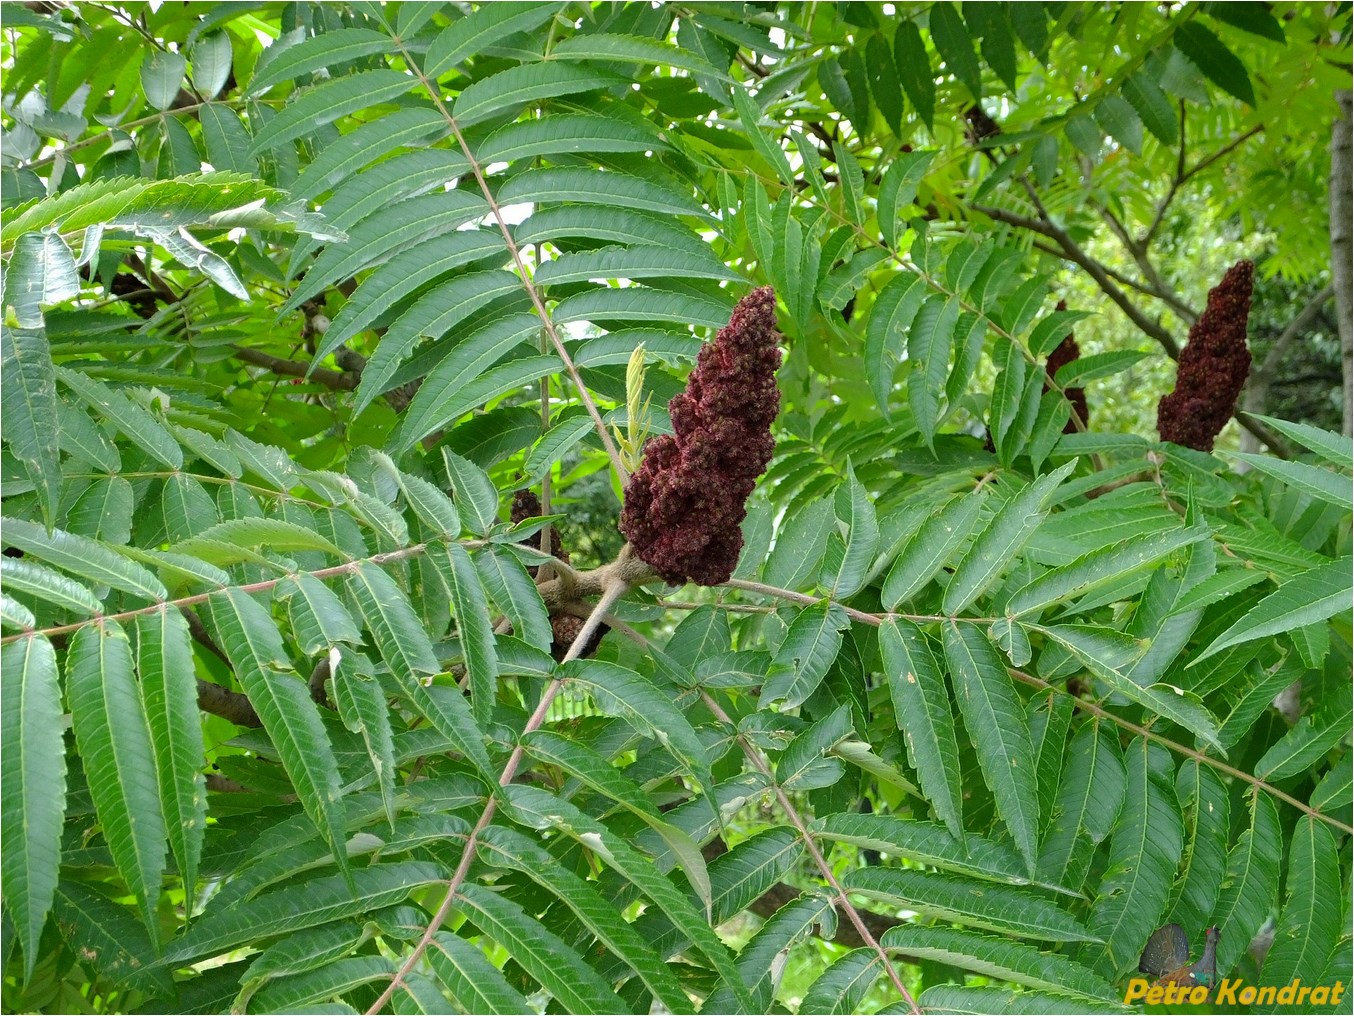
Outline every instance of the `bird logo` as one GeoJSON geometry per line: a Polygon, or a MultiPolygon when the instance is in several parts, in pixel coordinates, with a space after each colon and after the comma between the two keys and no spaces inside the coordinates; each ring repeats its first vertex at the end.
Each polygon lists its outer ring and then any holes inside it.
{"type": "Polygon", "coordinates": [[[1157,978],[1155,985],[1175,985],[1184,987],[1203,986],[1211,990],[1217,984],[1217,966],[1216,951],[1221,936],[1217,927],[1210,927],[1206,930],[1204,951],[1196,963],[1190,964],[1190,943],[1183,929],[1178,924],[1167,924],[1157,929],[1150,937],[1141,955],[1139,966],[1141,972],[1157,978]]]}

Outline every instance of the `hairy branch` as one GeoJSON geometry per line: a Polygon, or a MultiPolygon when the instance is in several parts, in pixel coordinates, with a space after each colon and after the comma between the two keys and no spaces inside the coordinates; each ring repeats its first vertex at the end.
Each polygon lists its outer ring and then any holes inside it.
{"type": "MultiPolygon", "coordinates": [[[[491,793],[478,821],[466,839],[457,867],[448,884],[443,899],[420,939],[381,994],[367,1011],[368,1016],[381,1012],[420,960],[434,937],[450,915],[460,888],[468,873],[479,837],[492,821],[499,799],[491,793]]],[[[563,663],[579,657],[611,608],[625,595],[631,586],[622,578],[614,577],[604,590],[601,597],[565,655],[563,663]]],[[[551,681],[519,736],[524,736],[541,727],[551,705],[563,686],[565,680],[557,677],[551,681]]],[[[507,787],[515,777],[525,752],[519,741],[504,767],[498,781],[498,787],[507,787]]],[[[623,549],[617,564],[628,558],[627,547],[623,549]]]]}
{"type": "MultiPolygon", "coordinates": [[[[750,763],[768,779],[782,809],[798,833],[821,876],[836,894],[838,902],[866,948],[873,950],[880,958],[887,975],[900,997],[914,1014],[922,1012],[903,982],[887,952],[879,943],[850,899],[823,855],[802,817],[776,779],[774,770],[760,752],[744,734],[738,733],[734,736],[750,763]]],[[[737,725],[732,719],[706,691],[702,688],[702,701],[715,717],[722,723],[737,731],[737,725]]]]}
{"type": "Polygon", "coordinates": [[[539,584],[538,589],[547,610],[564,609],[581,598],[603,595],[608,588],[619,581],[631,588],[655,580],[657,576],[651,566],[632,554],[630,545],[626,544],[614,562],[589,571],[578,571],[556,558],[551,560],[550,567],[557,573],[556,577],[539,584]]]}

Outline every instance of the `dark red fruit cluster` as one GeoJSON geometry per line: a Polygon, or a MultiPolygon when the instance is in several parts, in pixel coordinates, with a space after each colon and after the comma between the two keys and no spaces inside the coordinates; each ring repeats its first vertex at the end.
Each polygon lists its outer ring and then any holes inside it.
{"type": "Polygon", "coordinates": [[[1161,439],[1204,452],[1212,451],[1215,439],[1230,418],[1252,362],[1246,338],[1253,283],[1253,262],[1244,259],[1230,268],[1218,285],[1209,292],[1205,311],[1190,330],[1187,345],[1180,353],[1175,390],[1160,401],[1158,408],[1158,429],[1161,439]]]}
{"type": "MultiPolygon", "coordinates": [[[[584,625],[584,619],[564,611],[553,611],[549,616],[552,632],[551,654],[558,662],[563,659],[584,625]]],[[[528,519],[542,515],[542,506],[539,497],[530,489],[519,489],[515,493],[509,517],[514,525],[528,519]]],[[[558,535],[551,526],[545,528],[551,533],[550,552],[555,559],[567,564],[570,560],[569,552],[563,547],[558,535]]],[[[579,655],[584,658],[590,657],[596,650],[605,634],[611,629],[603,623],[597,627],[584,649],[579,655]]],[[[542,542],[541,532],[537,532],[521,541],[539,550],[542,542]]],[[[539,571],[538,567],[529,567],[528,572],[535,579],[539,571]]]]}
{"type": "MultiPolygon", "coordinates": [[[[552,640],[551,654],[556,661],[562,661],[584,627],[585,619],[569,613],[558,612],[550,614],[550,622],[552,630],[552,640]]],[[[596,651],[605,635],[611,630],[607,624],[601,624],[595,629],[588,642],[578,656],[582,658],[590,658],[596,651]]]]}
{"type": "MultiPolygon", "coordinates": [[[[530,489],[520,489],[515,492],[510,511],[510,520],[515,526],[529,518],[539,517],[542,512],[541,499],[530,489]]],[[[552,527],[547,526],[544,531],[551,533],[550,550],[551,555],[566,564],[570,562],[570,555],[562,545],[557,534],[552,527]]],[[[542,530],[525,537],[524,544],[539,550],[542,543],[542,530]]],[[[535,577],[537,568],[529,568],[530,574],[535,577]]]]}
{"type": "MultiPolygon", "coordinates": [[[[1080,350],[1073,334],[1069,333],[1048,357],[1046,371],[1049,378],[1055,378],[1058,371],[1064,366],[1080,358],[1080,350]]],[[[1084,426],[1088,423],[1088,407],[1084,387],[1064,388],[1064,394],[1069,403],[1075,418],[1079,418],[1084,426]]],[[[1069,434],[1076,433],[1078,429],[1074,419],[1070,417],[1062,432],[1069,434]]],[[[1056,310],[1066,311],[1066,302],[1059,300],[1056,310]]],[[[1044,386],[1045,391],[1051,390],[1047,380],[1044,386]]]]}
{"type": "Polygon", "coordinates": [[[775,296],[771,287],[760,288],[738,302],[728,324],[701,351],[685,391],[672,398],[668,408],[676,436],[661,436],[647,443],[642,464],[627,485],[619,526],[637,555],[670,584],[718,585],[730,579],[742,547],[741,523],[745,516],[745,503],[775,450],[770,428],[779,410],[780,397],[774,374],[782,362],[775,322],[775,296]]]}

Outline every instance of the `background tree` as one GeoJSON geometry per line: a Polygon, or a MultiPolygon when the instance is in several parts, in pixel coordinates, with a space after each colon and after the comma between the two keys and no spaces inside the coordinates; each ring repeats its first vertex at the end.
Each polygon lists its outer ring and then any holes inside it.
{"type": "MultiPolygon", "coordinates": [[[[1348,235],[1340,230],[1339,90],[1349,88],[1349,8],[1306,4],[354,4],[7,4],[4,21],[2,584],[4,1006],[15,1011],[184,1012],[1114,1011],[1156,927],[1218,928],[1217,973],[1271,982],[1350,982],[1350,444],[1337,427],[1340,349],[1348,379],[1348,235]],[[663,526],[614,528],[647,436],[730,463],[711,388],[746,395],[714,365],[666,412],[740,299],[769,285],[782,358],[773,455],[741,517],[711,528],[695,468],[686,478],[724,569],[656,559],[663,526]],[[1157,400],[1177,382],[1171,363],[1223,275],[1236,333],[1242,260],[1255,261],[1247,451],[1229,423],[1210,454],[1155,440],[1157,400]]],[[[770,294],[761,292],[757,348],[769,359],[770,294]]]]}

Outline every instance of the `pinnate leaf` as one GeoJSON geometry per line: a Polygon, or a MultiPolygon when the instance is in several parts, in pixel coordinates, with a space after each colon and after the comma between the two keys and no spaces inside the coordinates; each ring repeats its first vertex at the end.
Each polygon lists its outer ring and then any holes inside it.
{"type": "Polygon", "coordinates": [[[893,702],[896,723],[903,732],[909,759],[917,771],[924,792],[939,816],[956,838],[962,837],[962,778],[948,687],[925,635],[917,625],[903,618],[891,617],[880,628],[880,648],[885,676],[893,702]]]}
{"type": "Polygon", "coordinates": [[[118,623],[108,621],[83,627],[73,636],[67,658],[67,690],[75,733],[98,817],[117,868],[141,907],[141,914],[153,941],[158,939],[157,909],[165,860],[166,836],[150,732],[135,681],[130,641],[118,623]]]}
{"type": "Polygon", "coordinates": [[[10,837],[0,861],[0,881],[24,956],[25,976],[31,976],[40,956],[38,943],[56,892],[66,794],[66,766],[62,732],[62,708],[55,653],[46,636],[34,635],[3,646],[0,657],[5,677],[0,683],[0,733],[5,745],[4,781],[0,797],[0,812],[6,829],[24,832],[10,837]]]}
{"type": "Polygon", "coordinates": [[[968,735],[975,748],[984,779],[994,794],[996,806],[1031,874],[1035,869],[1039,823],[1039,802],[1034,764],[1035,758],[1026,719],[1008,672],[996,650],[984,633],[971,624],[948,624],[944,628],[945,657],[968,735]]]}

